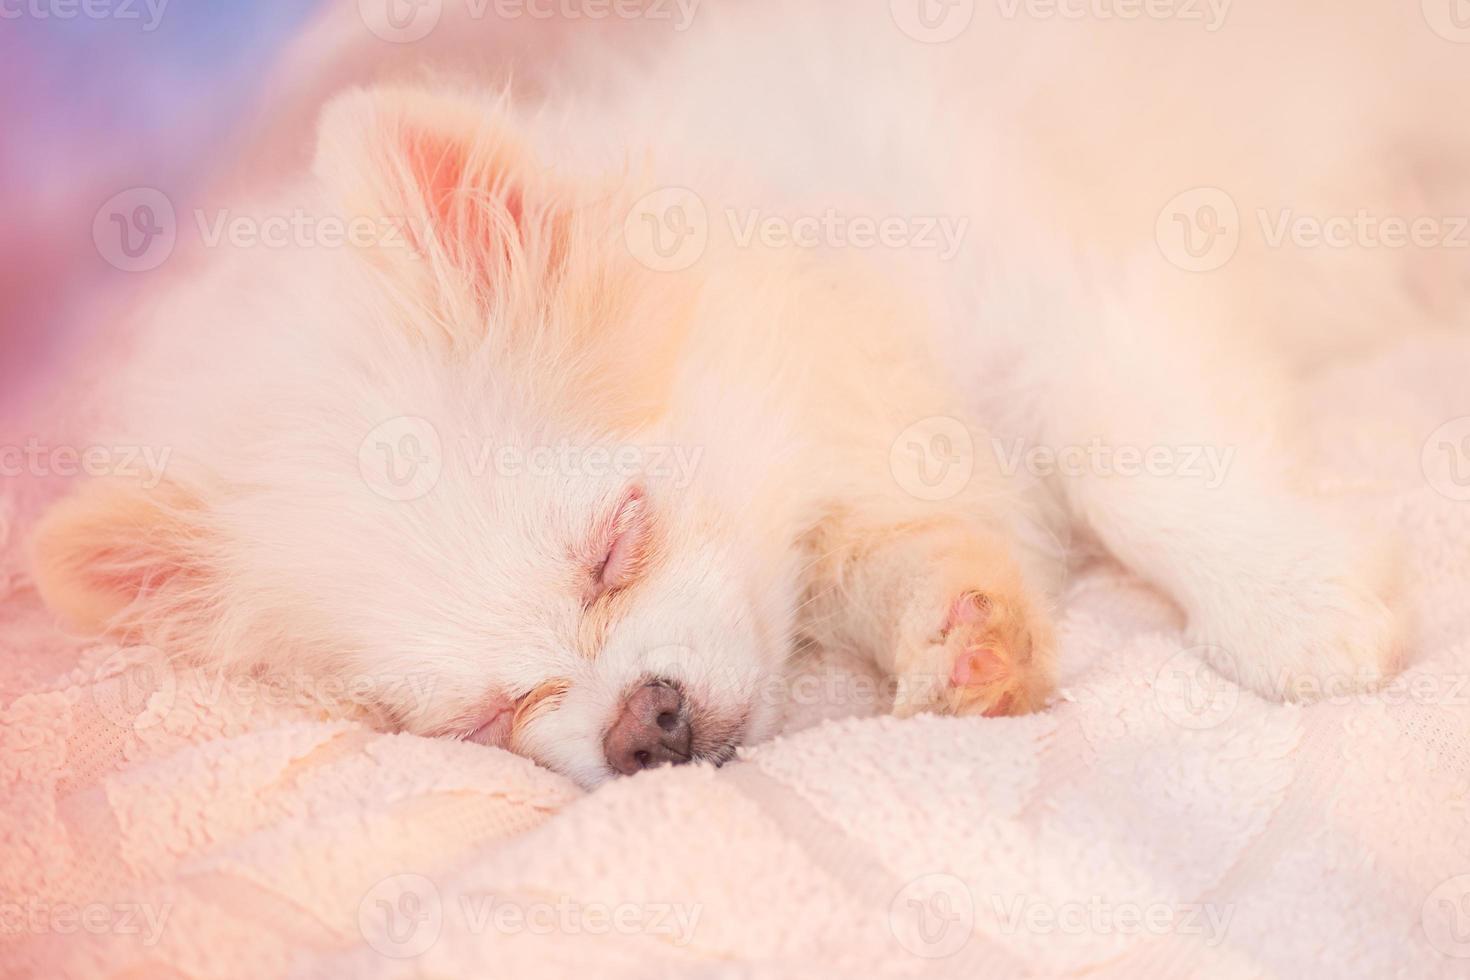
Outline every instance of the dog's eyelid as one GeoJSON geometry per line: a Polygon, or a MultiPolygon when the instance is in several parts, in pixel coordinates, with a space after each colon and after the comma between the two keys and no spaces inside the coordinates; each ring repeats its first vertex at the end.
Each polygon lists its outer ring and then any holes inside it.
{"type": "Polygon", "coordinates": [[[636,485],[629,489],[613,516],[599,536],[602,542],[599,558],[592,571],[592,587],[589,601],[628,586],[637,578],[643,564],[648,538],[648,517],[647,505],[642,488],[636,485]]]}

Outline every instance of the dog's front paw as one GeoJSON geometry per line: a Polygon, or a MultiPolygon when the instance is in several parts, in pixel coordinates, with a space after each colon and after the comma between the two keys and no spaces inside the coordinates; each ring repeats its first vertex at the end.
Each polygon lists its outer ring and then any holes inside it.
{"type": "Polygon", "coordinates": [[[1221,603],[1191,623],[1191,640],[1207,647],[1205,657],[1220,672],[1264,696],[1283,701],[1308,702],[1376,689],[1400,669],[1403,646],[1402,623],[1378,589],[1362,577],[1309,578],[1299,575],[1283,575],[1284,581],[1269,589],[1251,589],[1249,593],[1221,603]]]}
{"type": "Polygon", "coordinates": [[[907,635],[897,658],[897,689],[894,712],[901,717],[923,712],[988,716],[1022,714],[1039,709],[1052,690],[1052,637],[1050,625],[1020,588],[991,587],[957,590],[944,602],[917,601],[906,621],[907,635]]]}

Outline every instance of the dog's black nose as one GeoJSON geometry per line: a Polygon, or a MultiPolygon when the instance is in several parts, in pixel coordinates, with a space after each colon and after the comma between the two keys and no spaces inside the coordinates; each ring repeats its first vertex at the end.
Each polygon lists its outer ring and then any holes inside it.
{"type": "Polygon", "coordinates": [[[643,684],[634,690],[628,699],[621,714],[608,729],[603,743],[608,764],[624,775],[666,764],[680,764],[690,761],[692,736],[686,702],[679,690],[665,680],[655,680],[643,684]]]}

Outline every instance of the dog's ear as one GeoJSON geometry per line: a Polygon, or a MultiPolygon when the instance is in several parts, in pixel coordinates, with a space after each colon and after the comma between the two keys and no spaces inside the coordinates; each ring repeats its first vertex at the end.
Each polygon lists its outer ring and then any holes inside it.
{"type": "Polygon", "coordinates": [[[327,105],[320,122],[314,171],[352,219],[370,221],[389,231],[394,242],[406,242],[410,255],[440,286],[448,281],[482,306],[517,287],[532,286],[554,270],[564,246],[566,209],[548,172],[536,163],[505,111],[494,105],[445,93],[392,89],[375,89],[350,92],[327,105]],[[513,282],[511,277],[533,277],[531,282],[513,282]]]}
{"type": "Polygon", "coordinates": [[[53,506],[38,525],[31,543],[34,577],[42,596],[52,611],[73,628],[94,633],[136,625],[152,597],[162,593],[176,596],[196,591],[201,567],[199,546],[205,538],[199,507],[185,494],[166,483],[150,490],[121,479],[101,479],[89,482],[53,506]]]}

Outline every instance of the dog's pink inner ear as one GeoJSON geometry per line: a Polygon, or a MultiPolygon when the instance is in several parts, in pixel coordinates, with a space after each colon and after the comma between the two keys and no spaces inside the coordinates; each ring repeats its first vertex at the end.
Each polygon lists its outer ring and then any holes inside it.
{"type": "Polygon", "coordinates": [[[630,586],[639,575],[646,560],[650,534],[650,515],[641,489],[635,487],[628,492],[611,520],[599,535],[603,542],[603,556],[597,571],[594,594],[598,595],[630,586]]]}
{"type": "Polygon", "coordinates": [[[546,266],[559,254],[561,227],[550,203],[554,197],[508,119],[493,107],[450,95],[386,89],[351,93],[330,104],[322,117],[315,170],[351,214],[402,225],[410,246],[436,270],[457,270],[466,286],[481,292],[495,289],[507,275],[546,266]]]}
{"type": "Polygon", "coordinates": [[[427,227],[418,227],[410,219],[408,231],[411,239],[421,251],[438,246],[451,263],[483,282],[499,278],[503,270],[525,246],[525,192],[519,180],[519,150],[509,145],[504,135],[418,127],[413,120],[404,120],[398,148],[408,175],[407,194],[420,194],[427,227]]]}

